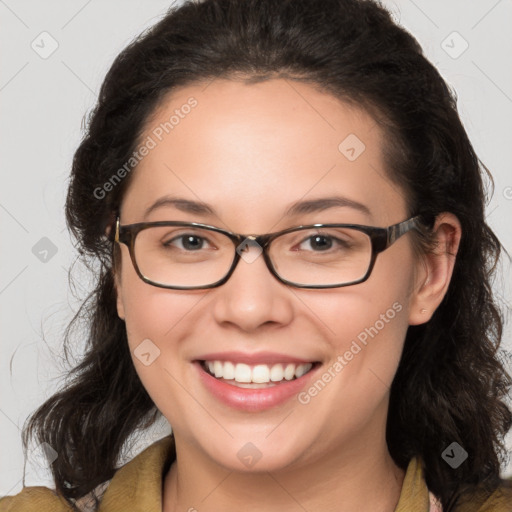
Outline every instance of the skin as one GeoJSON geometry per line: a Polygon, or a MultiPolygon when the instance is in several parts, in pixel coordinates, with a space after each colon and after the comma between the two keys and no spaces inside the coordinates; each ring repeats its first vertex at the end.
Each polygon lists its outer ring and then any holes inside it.
{"type": "MultiPolygon", "coordinates": [[[[395,465],[386,446],[385,431],[390,385],[396,371],[408,326],[428,321],[447,291],[460,236],[460,225],[452,214],[442,214],[434,227],[439,244],[436,255],[415,256],[409,233],[380,255],[367,282],[344,288],[313,290],[292,288],[274,279],[260,256],[251,264],[241,261],[228,282],[216,289],[191,291],[165,290],[146,284],[136,275],[126,245],[121,245],[121,265],[116,274],[118,315],[125,320],[131,352],[147,337],[160,349],[160,354],[149,367],[133,357],[135,367],[152,400],[174,428],[178,458],[164,478],[163,512],[182,510],[245,511],[394,511],[399,498],[405,472],[395,465]],[[325,370],[350,348],[352,341],[397,302],[403,307],[308,405],[294,399],[264,412],[240,412],[216,400],[202,385],[191,362],[198,354],[235,349],[244,352],[274,351],[323,363],[325,370]],[[249,441],[263,454],[257,464],[247,469],[236,454],[249,441]]],[[[385,227],[407,219],[404,191],[387,177],[382,156],[386,136],[370,116],[307,84],[276,79],[254,84],[217,79],[209,85],[195,84],[169,93],[147,124],[143,139],[193,95],[199,104],[139,163],[122,202],[121,224],[149,221],[178,220],[211,224],[239,233],[261,234],[307,223],[345,222],[385,227]],[[368,206],[370,216],[350,207],[339,207],[291,218],[283,217],[285,209],[296,201],[330,196],[338,194],[368,206]],[[144,217],[144,211],[167,193],[213,205],[216,217],[187,213],[167,205],[144,217]],[[349,161],[337,147],[351,132],[364,142],[366,149],[355,161],[349,161]]]]}

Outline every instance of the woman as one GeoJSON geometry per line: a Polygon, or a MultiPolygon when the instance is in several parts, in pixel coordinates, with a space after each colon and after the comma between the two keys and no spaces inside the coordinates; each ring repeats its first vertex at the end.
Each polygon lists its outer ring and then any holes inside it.
{"type": "Polygon", "coordinates": [[[499,475],[505,453],[503,439],[512,424],[506,398],[511,382],[497,355],[503,325],[489,285],[501,245],[484,219],[484,187],[477,157],[459,119],[454,98],[413,37],[393,22],[388,12],[370,0],[207,0],[178,7],[121,53],[107,75],[85,137],[75,155],[66,209],[68,223],[85,257],[100,263],[96,289],[82,312],[90,317],[88,350],[68,386],[36,410],[24,432],[25,444],[33,434],[59,454],[51,466],[57,490],[26,488],[17,496],[0,500],[0,510],[79,510],[210,511],[251,510],[396,511],[511,511],[512,489],[499,475]],[[122,449],[135,432],[146,428],[163,414],[174,431],[119,469],[116,464],[122,449]]]}

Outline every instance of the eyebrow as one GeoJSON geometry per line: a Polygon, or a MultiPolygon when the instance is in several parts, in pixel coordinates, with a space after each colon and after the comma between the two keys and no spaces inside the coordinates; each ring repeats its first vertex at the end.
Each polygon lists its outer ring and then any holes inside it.
{"type": "MultiPolygon", "coordinates": [[[[284,211],[284,217],[290,217],[323,211],[335,207],[348,207],[359,211],[368,216],[371,216],[370,209],[362,203],[340,196],[332,196],[315,199],[295,202],[284,211]]],[[[151,205],[144,213],[145,220],[150,213],[157,209],[162,207],[171,206],[186,213],[207,216],[218,216],[214,208],[208,204],[178,197],[164,196],[151,205]]]]}

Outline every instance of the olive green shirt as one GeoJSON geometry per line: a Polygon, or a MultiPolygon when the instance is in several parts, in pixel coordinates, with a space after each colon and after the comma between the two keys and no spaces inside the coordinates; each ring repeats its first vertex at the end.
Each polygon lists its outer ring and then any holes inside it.
{"type": "MultiPolygon", "coordinates": [[[[175,456],[173,437],[169,435],[151,445],[125,465],[118,469],[111,480],[103,485],[103,495],[98,512],[162,512],[162,495],[164,478],[175,456]]],[[[40,486],[24,487],[18,495],[0,498],[0,512],[69,512],[73,509],[64,499],[48,488],[40,486]]],[[[399,500],[395,512],[434,512],[437,507],[432,501],[433,497],[429,492],[424,480],[422,468],[417,458],[413,458],[408,465],[399,500]]],[[[486,499],[476,498],[460,512],[512,512],[512,487],[503,486],[486,499]]],[[[83,511],[93,511],[88,506],[86,497],[76,503],[83,511]]]]}

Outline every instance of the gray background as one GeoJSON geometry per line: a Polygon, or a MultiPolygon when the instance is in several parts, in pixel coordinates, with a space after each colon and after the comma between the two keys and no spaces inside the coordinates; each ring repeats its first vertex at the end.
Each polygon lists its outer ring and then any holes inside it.
{"type": "MultiPolygon", "coordinates": [[[[2,337],[0,347],[0,495],[18,493],[22,486],[23,457],[19,429],[29,414],[58,388],[66,369],[61,349],[62,334],[79,302],[70,292],[67,271],[76,255],[65,227],[63,208],[72,155],[80,140],[82,117],[94,104],[102,79],[116,55],[135,35],[158,20],[169,5],[170,1],[56,0],[48,1],[0,0],[0,42],[2,49],[2,64],[0,68],[0,140],[2,156],[0,198],[0,320],[2,337]],[[53,46],[58,48],[49,56],[53,46]]],[[[495,192],[489,204],[487,218],[507,249],[512,253],[512,73],[511,0],[430,0],[396,0],[383,2],[395,13],[396,19],[416,36],[428,57],[457,92],[460,114],[478,155],[494,175],[495,192]]],[[[27,485],[52,485],[39,450],[34,450],[27,468],[27,485]]],[[[510,264],[505,262],[495,286],[496,293],[505,302],[511,303],[510,264]]],[[[134,453],[168,432],[168,425],[162,421],[135,447],[134,453]]],[[[90,283],[87,276],[82,273],[76,292],[83,297],[90,283]]],[[[506,347],[512,348],[510,317],[505,336],[506,347]]],[[[512,464],[505,472],[512,475],[512,464]]]]}

